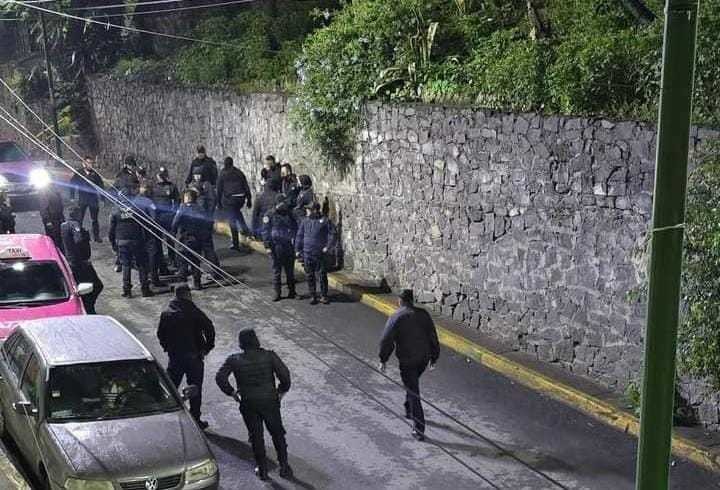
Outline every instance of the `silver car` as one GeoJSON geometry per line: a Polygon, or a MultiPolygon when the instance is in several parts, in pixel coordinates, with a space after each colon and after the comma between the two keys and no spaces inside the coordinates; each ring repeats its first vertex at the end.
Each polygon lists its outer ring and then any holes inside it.
{"type": "Polygon", "coordinates": [[[185,388],[182,398],[148,350],[115,319],[102,316],[66,316],[23,322],[0,348],[0,432],[9,432],[45,490],[184,490],[217,489],[219,484],[217,463],[203,434],[185,408],[183,400],[191,395],[198,387],[185,388]]]}

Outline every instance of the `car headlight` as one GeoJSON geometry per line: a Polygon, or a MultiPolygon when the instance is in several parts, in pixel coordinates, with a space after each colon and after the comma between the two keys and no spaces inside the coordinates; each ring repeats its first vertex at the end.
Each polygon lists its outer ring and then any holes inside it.
{"type": "Polygon", "coordinates": [[[193,466],[187,469],[185,473],[185,484],[190,484],[210,478],[216,474],[218,470],[216,462],[212,459],[209,459],[199,464],[193,466]]]}
{"type": "Polygon", "coordinates": [[[66,490],[113,490],[114,488],[113,484],[109,481],[93,480],[87,480],[72,478],[68,478],[66,481],[64,486],[66,490]]]}
{"type": "Polygon", "coordinates": [[[48,187],[51,182],[51,177],[49,173],[44,169],[38,169],[40,168],[31,170],[29,177],[29,181],[31,185],[38,189],[42,189],[48,187]]]}

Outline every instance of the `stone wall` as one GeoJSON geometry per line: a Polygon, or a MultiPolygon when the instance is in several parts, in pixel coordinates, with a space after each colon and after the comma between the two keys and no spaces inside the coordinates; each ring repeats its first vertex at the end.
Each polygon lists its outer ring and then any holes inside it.
{"type": "MultiPolygon", "coordinates": [[[[427,106],[367,105],[358,131],[356,163],[345,176],[331,171],[288,122],[288,101],[280,95],[236,95],[232,93],[134,84],[99,78],[90,84],[98,136],[106,164],[117,167],[123,155],[131,153],[152,164],[168,164],[184,175],[197,143],[204,143],[216,160],[230,154],[256,184],[262,155],[271,153],[313,176],[320,191],[332,199],[336,219],[341,220],[346,263],[357,271],[386,278],[392,286],[413,287],[422,303],[528,353],[619,390],[638,377],[641,363],[645,305],[627,297],[641,283],[645,234],[650,220],[654,172],[655,128],[639,123],[427,106]]],[[[709,426],[718,424],[718,398],[694,382],[683,387],[709,426]]],[[[717,133],[693,128],[691,146],[695,153],[717,133]]]]}

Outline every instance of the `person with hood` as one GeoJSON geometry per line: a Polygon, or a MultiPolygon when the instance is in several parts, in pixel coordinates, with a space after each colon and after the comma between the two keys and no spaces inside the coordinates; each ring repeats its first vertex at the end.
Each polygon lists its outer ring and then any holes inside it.
{"type": "Polygon", "coordinates": [[[123,289],[122,297],[132,298],[132,288],[131,275],[133,266],[137,268],[141,287],[141,293],[143,297],[150,297],[154,295],[150,288],[148,277],[148,262],[146,250],[146,232],[139,220],[135,215],[136,211],[131,209],[132,203],[119,205],[111,214],[108,238],[114,252],[116,252],[121,265],[123,289]]]}
{"type": "Polygon", "coordinates": [[[74,200],[77,192],[77,202],[81,213],[79,221],[82,226],[85,215],[89,211],[91,221],[93,240],[97,243],[101,243],[99,223],[98,215],[99,215],[100,194],[105,187],[103,179],[94,168],[94,159],[90,156],[86,156],[83,161],[82,167],[78,172],[74,174],[70,181],[70,199],[74,200]]]}
{"type": "Polygon", "coordinates": [[[252,212],[252,229],[254,237],[262,238],[263,217],[267,215],[275,206],[280,189],[280,180],[271,179],[265,183],[262,193],[255,200],[252,212]]]}
{"type": "Polygon", "coordinates": [[[274,156],[272,155],[265,156],[263,169],[261,171],[261,184],[264,188],[267,183],[273,180],[280,182],[281,178],[281,173],[280,168],[274,156]]]}
{"type": "Polygon", "coordinates": [[[50,237],[58,248],[63,252],[63,246],[60,227],[65,220],[64,213],[64,207],[63,199],[59,191],[54,184],[50,184],[42,193],[40,199],[40,213],[46,236],[50,237]]]}
{"type": "Polygon", "coordinates": [[[0,234],[15,234],[15,216],[9,203],[7,195],[4,190],[0,190],[0,234]]]}
{"type": "MultiPolygon", "coordinates": [[[[152,199],[156,207],[156,219],[159,225],[167,232],[171,232],[173,219],[180,202],[180,195],[177,186],[169,179],[169,170],[162,165],[157,172],[155,184],[153,187],[152,199]]],[[[166,242],[168,251],[168,263],[175,263],[175,247],[171,240],[165,237],[164,240],[166,242]]],[[[161,273],[166,274],[168,273],[161,242],[159,252],[162,258],[161,265],[161,273]]]]}
{"type": "Polygon", "coordinates": [[[115,175],[114,187],[126,196],[133,196],[137,194],[139,183],[137,172],[137,163],[134,156],[129,155],[125,157],[123,166],[119,172],[115,175]]]}
{"type": "Polygon", "coordinates": [[[385,372],[387,362],[394,350],[399,362],[401,379],[406,390],[405,411],[405,416],[413,421],[414,427],[412,434],[415,439],[421,441],[425,440],[425,419],[421,401],[419,381],[421,376],[428,366],[433,369],[438,360],[440,353],[438,337],[432,318],[427,311],[414,305],[414,296],[412,290],[406,289],[401,292],[398,299],[399,308],[387,321],[380,343],[380,371],[385,372]]]}
{"type": "Polygon", "coordinates": [[[300,186],[296,199],[295,207],[293,209],[293,215],[298,227],[299,227],[306,217],[306,208],[316,201],[316,199],[312,184],[311,178],[307,175],[300,175],[298,179],[300,186]]]}
{"type": "Polygon", "coordinates": [[[279,475],[283,478],[289,479],[293,477],[293,472],[289,464],[287,446],[281,412],[281,400],[292,386],[289,369],[275,352],[261,348],[260,343],[254,330],[249,328],[240,331],[238,336],[241,352],[228,357],[216,375],[216,383],[223,392],[240,403],[240,411],[248,431],[256,464],[255,473],[262,480],[268,480],[268,468],[264,440],[264,425],[271,435],[279,463],[279,475]],[[231,374],[235,376],[236,388],[231,385],[229,378],[231,374]]]}
{"type": "Polygon", "coordinates": [[[282,288],[282,271],[285,271],[288,289],[288,299],[296,298],[294,270],[295,257],[293,247],[293,242],[297,229],[284,196],[277,196],[276,207],[263,218],[263,239],[265,246],[269,251],[272,265],[273,283],[275,294],[273,301],[280,301],[282,288]]]}
{"type": "Polygon", "coordinates": [[[104,286],[90,260],[91,256],[90,235],[82,226],[83,208],[75,206],[69,210],[69,219],[61,224],[61,233],[65,255],[76,283],[93,283],[93,291],[81,297],[86,313],[91,314],[96,314],[95,305],[98,297],[104,288],[104,286]]]}
{"type": "Polygon", "coordinates": [[[232,249],[238,251],[240,247],[238,231],[238,223],[240,226],[240,232],[244,236],[249,236],[251,233],[247,225],[241,209],[246,206],[250,208],[252,204],[251,190],[245,175],[241,170],[234,166],[233,158],[227,156],[223,163],[224,167],[219,176],[217,184],[218,209],[224,210],[227,218],[231,233],[232,243],[232,249]]]}
{"type": "Polygon", "coordinates": [[[209,182],[210,185],[215,186],[218,178],[217,167],[215,160],[207,156],[205,148],[202,144],[196,147],[197,154],[195,159],[191,162],[188,174],[185,180],[185,185],[188,186],[193,180],[193,175],[200,173],[202,182],[209,182]]]}
{"type": "Polygon", "coordinates": [[[335,230],[328,217],[321,215],[319,203],[314,202],[307,209],[307,217],[299,227],[295,240],[295,249],[298,257],[302,257],[309,290],[312,299],[311,304],[316,305],[318,301],[316,286],[316,282],[320,282],[320,301],[324,304],[329,304],[326,255],[335,242],[335,230]]]}
{"type": "Polygon", "coordinates": [[[201,419],[202,389],[204,373],[204,359],[215,346],[215,331],[213,323],[203,311],[194,304],[191,292],[187,285],[181,285],[175,289],[175,297],[170,302],[167,308],[161,314],[157,330],[157,337],[161,346],[168,356],[167,374],[178,388],[184,376],[188,386],[193,385],[198,386],[197,394],[190,399],[190,412],[200,428],[204,430],[209,424],[201,419]]]}

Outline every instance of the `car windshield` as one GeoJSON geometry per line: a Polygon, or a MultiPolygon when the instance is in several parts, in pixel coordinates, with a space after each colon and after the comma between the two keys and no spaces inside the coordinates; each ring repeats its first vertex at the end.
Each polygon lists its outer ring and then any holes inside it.
{"type": "Polygon", "coordinates": [[[27,306],[40,306],[44,304],[66,300],[69,296],[68,289],[64,276],[57,263],[50,261],[14,261],[10,262],[0,262],[0,308],[27,306]]]}
{"type": "Polygon", "coordinates": [[[62,422],[81,420],[88,421],[140,416],[180,409],[180,404],[153,361],[126,361],[60,366],[50,369],[47,413],[49,421],[62,422]]]}
{"type": "Polygon", "coordinates": [[[27,159],[27,157],[21,149],[15,143],[9,142],[0,142],[0,163],[9,162],[13,162],[22,161],[27,159]]]}

